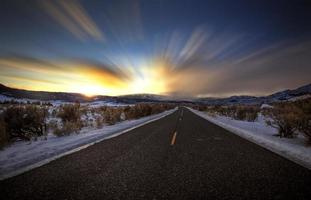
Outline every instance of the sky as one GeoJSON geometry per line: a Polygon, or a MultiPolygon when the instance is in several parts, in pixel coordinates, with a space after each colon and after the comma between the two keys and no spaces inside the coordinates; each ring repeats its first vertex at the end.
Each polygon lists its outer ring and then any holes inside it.
{"type": "Polygon", "coordinates": [[[213,0],[100,0],[6,0],[0,1],[0,83],[12,87],[31,90],[47,91],[78,92],[89,96],[96,95],[119,95],[145,93],[180,96],[207,97],[222,97],[236,95],[264,95],[287,88],[294,88],[311,83],[311,1],[305,0],[288,1],[284,0],[237,0],[233,1],[213,0]]]}

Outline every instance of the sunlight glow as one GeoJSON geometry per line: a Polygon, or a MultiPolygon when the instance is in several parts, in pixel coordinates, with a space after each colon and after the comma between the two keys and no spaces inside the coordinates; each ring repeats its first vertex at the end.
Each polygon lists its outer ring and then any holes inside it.
{"type": "Polygon", "coordinates": [[[156,62],[145,63],[144,66],[126,67],[123,68],[124,72],[114,72],[107,68],[101,66],[97,66],[91,63],[82,63],[70,61],[65,61],[51,62],[34,60],[15,57],[13,58],[0,59],[0,66],[1,70],[0,75],[1,79],[7,84],[13,87],[30,90],[40,91],[67,92],[81,93],[87,96],[102,95],[109,95],[113,96],[131,94],[141,93],[164,94],[169,92],[168,77],[163,66],[156,62]]]}

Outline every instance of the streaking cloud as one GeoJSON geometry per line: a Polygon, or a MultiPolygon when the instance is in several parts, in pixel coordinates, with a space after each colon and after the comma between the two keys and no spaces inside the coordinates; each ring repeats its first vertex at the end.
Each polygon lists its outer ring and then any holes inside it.
{"type": "Polygon", "coordinates": [[[301,2],[264,3],[260,1],[244,2],[240,13],[236,13],[231,6],[223,6],[225,2],[195,1],[182,1],[178,3],[171,1],[139,1],[109,0],[105,1],[51,0],[22,2],[13,0],[4,2],[0,9],[0,22],[2,28],[0,34],[0,82],[13,87],[35,90],[78,92],[88,95],[117,95],[139,93],[147,93],[186,96],[226,96],[243,94],[262,95],[287,88],[294,88],[311,82],[310,76],[311,48],[311,21],[306,19],[311,18],[308,6],[301,2]],[[298,13],[292,3],[300,9],[298,13]],[[265,16],[258,10],[265,10],[265,16]]]}
{"type": "Polygon", "coordinates": [[[88,38],[99,40],[104,40],[104,35],[92,19],[88,15],[85,9],[80,5],[78,1],[73,0],[69,0],[63,1],[62,0],[50,1],[39,1],[43,9],[54,19],[61,25],[69,31],[75,36],[79,39],[84,40],[88,38]]]}

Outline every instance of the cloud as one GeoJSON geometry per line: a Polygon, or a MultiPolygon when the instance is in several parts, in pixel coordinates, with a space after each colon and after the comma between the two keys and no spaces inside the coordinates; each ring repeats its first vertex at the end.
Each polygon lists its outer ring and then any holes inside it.
{"type": "Polygon", "coordinates": [[[248,37],[242,35],[230,34],[217,34],[198,27],[188,37],[182,36],[173,32],[172,37],[167,44],[174,44],[173,47],[168,48],[164,45],[163,49],[154,55],[155,59],[167,68],[166,75],[171,94],[186,96],[226,96],[242,94],[259,95],[266,95],[282,89],[294,88],[311,82],[311,69],[310,65],[311,61],[311,40],[308,38],[302,38],[294,40],[285,40],[272,44],[242,51],[250,42],[248,37]],[[172,48],[172,52],[168,51],[172,48]]]}
{"type": "Polygon", "coordinates": [[[141,6],[139,0],[123,1],[125,0],[114,0],[113,3],[107,4],[103,7],[103,11],[102,16],[106,26],[108,27],[114,38],[118,42],[121,47],[127,43],[142,40],[144,39],[144,35],[142,19],[141,14],[141,6]]]}
{"type": "Polygon", "coordinates": [[[108,60],[112,64],[79,58],[49,60],[17,55],[8,55],[0,57],[0,74],[1,82],[8,83],[16,87],[27,89],[73,92],[80,92],[90,94],[104,94],[115,95],[135,93],[157,93],[188,96],[226,96],[243,94],[258,95],[265,95],[283,89],[297,87],[311,82],[311,70],[310,66],[311,60],[311,38],[302,38],[294,40],[279,41],[274,44],[253,47],[248,37],[240,34],[231,34],[225,33],[221,34],[208,30],[204,27],[198,27],[188,34],[176,31],[166,37],[161,37],[162,41],[158,42],[154,54],[141,60],[122,54],[118,57],[108,56],[103,60],[108,60]],[[133,64],[127,60],[134,60],[133,64]],[[244,48],[250,46],[254,48],[244,48]]]}
{"type": "Polygon", "coordinates": [[[123,94],[124,90],[127,86],[127,76],[117,71],[112,67],[104,64],[81,59],[77,60],[70,60],[72,59],[54,61],[56,60],[41,60],[33,57],[19,56],[15,55],[11,56],[0,57],[0,76],[3,83],[6,83],[12,86],[25,89],[53,91],[76,92],[91,94],[123,94]]]}
{"type": "Polygon", "coordinates": [[[83,7],[78,1],[74,0],[70,0],[62,1],[63,0],[53,1],[46,0],[42,1],[38,1],[44,10],[46,12],[56,21],[70,32],[77,38],[81,40],[85,40],[91,38],[96,40],[103,41],[104,39],[104,35],[91,18],[83,7]]]}

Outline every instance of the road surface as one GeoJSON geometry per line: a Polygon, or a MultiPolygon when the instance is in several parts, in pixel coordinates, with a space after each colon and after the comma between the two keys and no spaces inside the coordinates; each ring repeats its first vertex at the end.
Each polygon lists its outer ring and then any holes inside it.
{"type": "Polygon", "coordinates": [[[170,115],[159,120],[133,130],[120,136],[98,143],[88,148],[56,160],[48,164],[12,178],[0,182],[1,199],[41,199],[129,199],[311,199],[311,171],[239,137],[203,119],[184,108],[180,108],[179,110],[170,115]]]}

